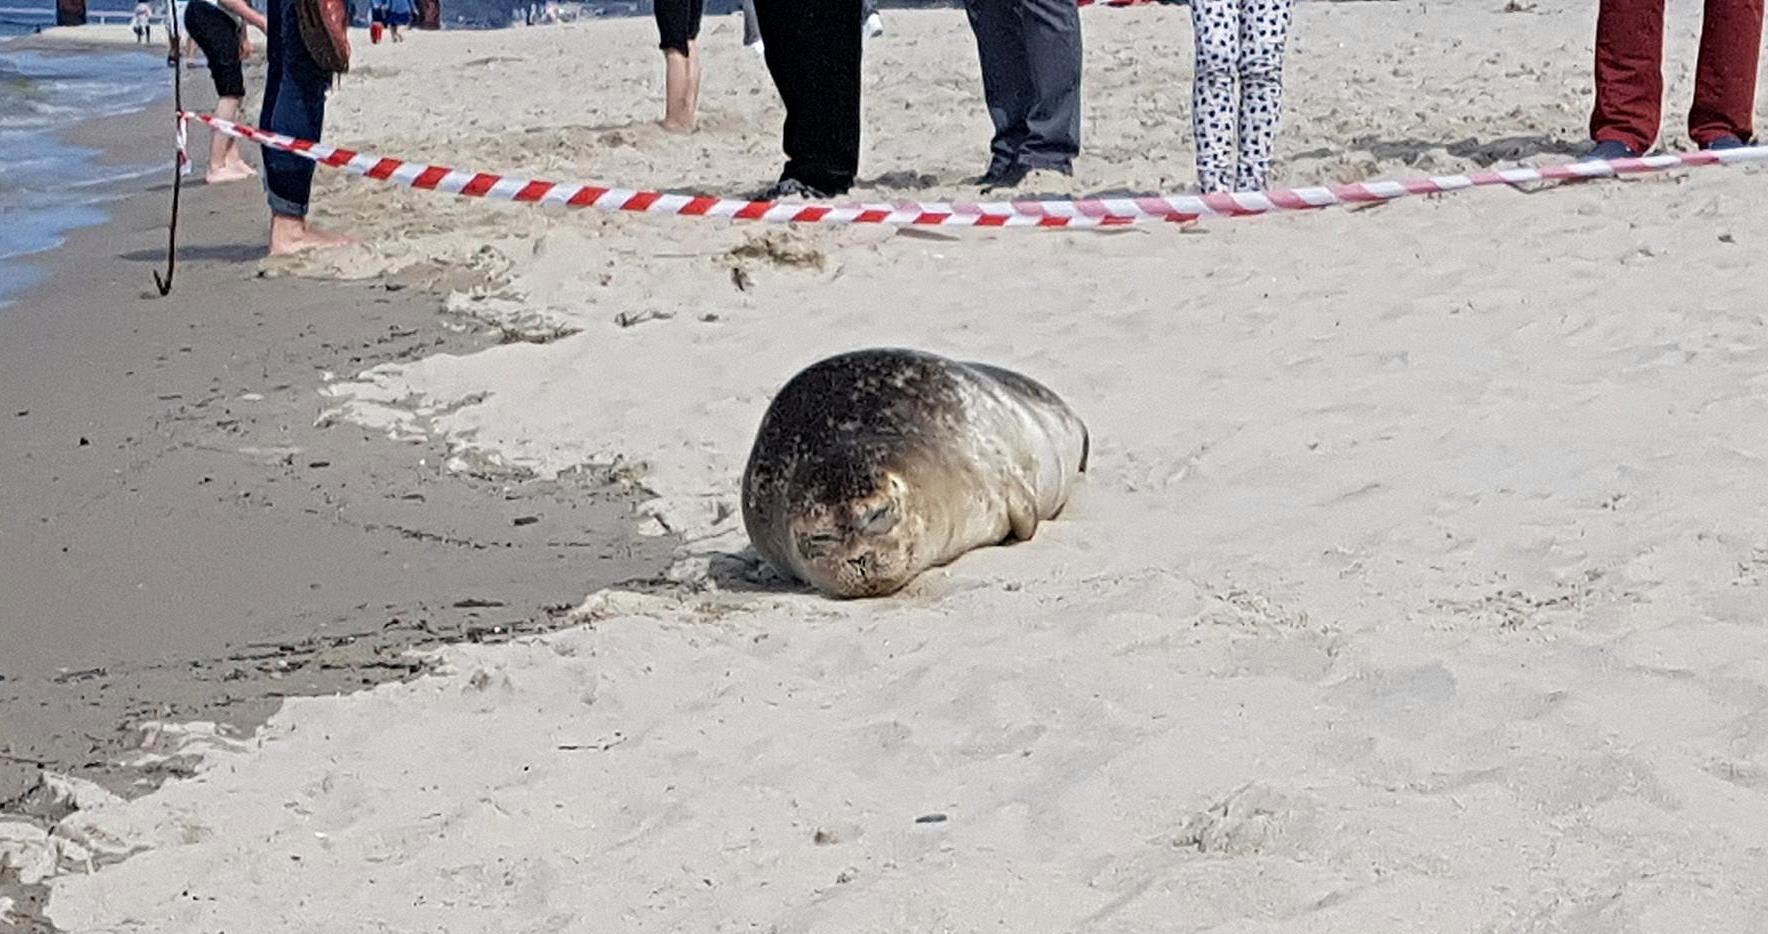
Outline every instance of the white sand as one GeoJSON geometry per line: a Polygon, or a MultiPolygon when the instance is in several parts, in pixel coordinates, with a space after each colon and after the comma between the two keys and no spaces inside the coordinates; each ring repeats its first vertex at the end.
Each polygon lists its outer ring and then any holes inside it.
{"type": "MultiPolygon", "coordinates": [[[[113,866],[55,877],[51,916],[66,931],[1407,931],[1746,932],[1768,917],[1768,425],[1768,320],[1761,311],[1768,174],[1738,168],[1522,193],[1499,189],[1348,211],[1104,234],[781,229],[493,206],[325,176],[319,216],[376,242],[294,271],[367,276],[413,264],[473,265],[502,283],[453,298],[456,310],[522,333],[570,336],[376,369],[327,399],[337,416],[447,437],[471,470],[618,469],[655,494],[647,522],[688,536],[677,576],[703,589],[685,600],[592,596],[583,628],[507,646],[449,648],[441,674],[347,698],[292,701],[248,748],[215,751],[199,775],[137,801],[90,805],[57,832],[86,851],[134,854],[113,866]],[[1071,399],[1095,437],[1094,469],[1071,510],[1027,545],[976,552],[891,600],[836,604],[805,594],[757,594],[736,511],[736,478],[770,391],[820,354],[892,342],[1021,368],[1071,399]]],[[[330,140],[464,167],[740,193],[772,179],[779,110],[729,17],[707,21],[706,130],[683,140],[654,131],[661,72],[647,20],[415,38],[369,49],[333,102],[330,140]]],[[[1556,161],[1584,135],[1594,4],[1550,0],[1510,15],[1494,4],[1306,4],[1298,10],[1280,180],[1291,183],[1468,168],[1479,155],[1556,161]]],[[[956,196],[986,149],[973,46],[960,13],[892,14],[867,63],[867,195],[956,196]]],[[[1079,189],[1179,189],[1188,182],[1189,29],[1182,9],[1087,10],[1089,114],[1079,189]]],[[[1693,11],[1674,17],[1668,129],[1674,141],[1691,83],[1693,11]]]]}

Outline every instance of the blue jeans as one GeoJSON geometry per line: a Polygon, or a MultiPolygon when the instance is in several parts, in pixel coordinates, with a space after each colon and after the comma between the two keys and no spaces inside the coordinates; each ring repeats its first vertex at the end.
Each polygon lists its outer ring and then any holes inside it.
{"type": "MultiPolygon", "coordinates": [[[[268,0],[267,23],[267,72],[260,126],[268,131],[320,142],[326,96],[332,80],[314,61],[300,34],[295,0],[268,0]]],[[[262,150],[265,185],[271,210],[277,214],[304,218],[307,214],[315,163],[301,156],[266,148],[262,150]]]]}
{"type": "Polygon", "coordinates": [[[1081,20],[1075,0],[966,0],[965,6],[978,46],[984,96],[995,131],[991,143],[990,174],[997,174],[1016,164],[1025,168],[1069,171],[1080,150],[1083,47],[1081,20]]]}

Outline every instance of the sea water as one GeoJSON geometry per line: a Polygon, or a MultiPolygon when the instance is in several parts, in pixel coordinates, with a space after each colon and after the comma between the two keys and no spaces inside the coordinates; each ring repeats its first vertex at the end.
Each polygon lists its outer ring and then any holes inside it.
{"type": "MultiPolygon", "coordinates": [[[[169,93],[170,80],[163,53],[78,51],[50,52],[16,49],[14,40],[0,37],[0,308],[9,304],[40,275],[28,258],[60,246],[69,230],[101,223],[106,216],[101,206],[141,186],[149,173],[171,170],[172,142],[169,129],[164,153],[143,154],[141,165],[97,166],[98,150],[66,144],[57,135],[79,121],[140,110],[169,93]]],[[[0,23],[0,28],[15,35],[33,32],[32,24],[0,23]]],[[[52,22],[53,7],[45,13],[45,22],[52,22]]]]}

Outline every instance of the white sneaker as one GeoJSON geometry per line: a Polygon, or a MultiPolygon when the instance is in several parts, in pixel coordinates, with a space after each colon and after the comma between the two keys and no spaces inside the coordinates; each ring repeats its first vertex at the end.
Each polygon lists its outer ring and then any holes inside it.
{"type": "Polygon", "coordinates": [[[875,38],[883,35],[884,29],[880,13],[874,12],[867,17],[864,24],[864,33],[867,38],[875,38]]]}
{"type": "Polygon", "coordinates": [[[764,44],[763,40],[757,39],[755,42],[747,46],[750,49],[759,57],[765,58],[764,48],[764,44]]]}

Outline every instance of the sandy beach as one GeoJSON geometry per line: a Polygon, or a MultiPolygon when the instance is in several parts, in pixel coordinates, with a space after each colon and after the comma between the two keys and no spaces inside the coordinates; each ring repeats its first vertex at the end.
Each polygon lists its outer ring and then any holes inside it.
{"type": "MultiPolygon", "coordinates": [[[[565,628],[488,645],[446,640],[413,650],[428,672],[349,695],[290,698],[253,733],[222,737],[201,722],[161,729],[152,753],[186,755],[184,773],[139,796],[53,777],[54,815],[0,833],[58,931],[722,931],[1747,932],[1768,915],[1768,448],[1768,322],[1759,299],[1768,173],[1736,168],[1398,201],[1378,208],[1089,232],[791,228],[503,206],[320,173],[316,219],[367,238],[364,247],[254,265],[270,281],[353,298],[417,276],[448,320],[501,340],[369,360],[284,389],[283,404],[333,431],[436,451],[425,485],[476,478],[463,503],[506,483],[620,482],[637,491],[635,529],[670,553],[661,585],[584,587],[565,628]],[[1026,544],[974,552],[884,601],[835,602],[786,586],[759,564],[740,527],[736,484],[770,393],[823,354],[903,344],[1018,369],[1063,394],[1090,425],[1095,463],[1070,509],[1026,544]]],[[[408,159],[629,187],[745,195],[777,173],[778,103],[734,16],[707,19],[703,129],[687,138],[663,134],[654,26],[644,18],[493,32],[444,32],[368,47],[329,105],[327,141],[408,159]]],[[[1595,5],[1543,0],[1535,4],[1303,3],[1297,7],[1276,181],[1288,185],[1563,161],[1583,145],[1595,5]]],[[[890,12],[867,52],[863,199],[970,197],[987,148],[974,47],[960,11],[890,12]]],[[[1087,116],[1074,193],[1187,189],[1190,30],[1183,8],[1086,9],[1087,116]]],[[[1697,11],[1671,11],[1665,145],[1683,149],[1697,11]]]]}

